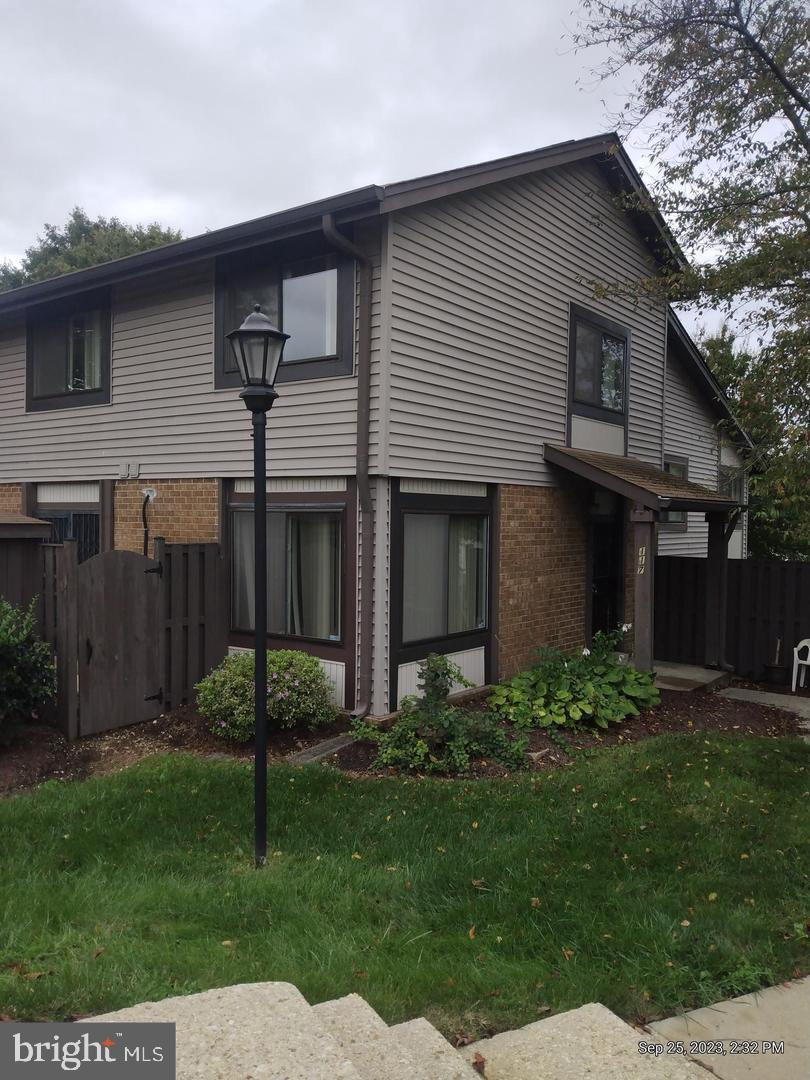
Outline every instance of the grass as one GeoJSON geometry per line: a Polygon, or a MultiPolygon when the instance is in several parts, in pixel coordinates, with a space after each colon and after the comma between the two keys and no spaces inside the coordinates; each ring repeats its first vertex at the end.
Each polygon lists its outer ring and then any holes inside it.
{"type": "Polygon", "coordinates": [[[356,780],[322,767],[270,769],[270,860],[259,873],[251,865],[252,772],[245,764],[175,755],[150,759],[120,773],[74,784],[46,783],[32,793],[0,802],[0,1012],[21,1019],[59,1019],[244,981],[291,980],[313,1002],[357,990],[391,1023],[424,1013],[446,1033],[502,1030],[596,999],[628,1018],[666,1014],[748,991],[808,970],[810,750],[800,741],[663,735],[636,745],[605,750],[546,776],[499,781],[356,780]]]}

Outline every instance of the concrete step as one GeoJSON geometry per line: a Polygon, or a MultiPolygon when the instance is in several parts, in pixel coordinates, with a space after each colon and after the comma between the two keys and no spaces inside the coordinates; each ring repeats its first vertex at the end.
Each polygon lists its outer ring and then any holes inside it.
{"type": "Polygon", "coordinates": [[[385,1022],[363,998],[355,993],[345,997],[317,1004],[311,1008],[319,1022],[339,1045],[345,1057],[349,1060],[363,1080],[436,1080],[409,1046],[395,1037],[385,1022]]]}
{"type": "Polygon", "coordinates": [[[308,1003],[293,985],[276,982],[237,985],[186,996],[145,1003],[87,1019],[91,1021],[169,1021],[177,1024],[177,1080],[342,1080],[362,1080],[362,1075],[354,1067],[338,1043],[318,1020],[308,1003]]]}
{"type": "Polygon", "coordinates": [[[392,1036],[410,1049],[427,1070],[427,1075],[433,1080],[476,1080],[480,1076],[461,1056],[431,1023],[423,1018],[418,1018],[389,1027],[392,1036]]]}
{"type": "Polygon", "coordinates": [[[477,1053],[484,1059],[484,1077],[489,1080],[579,1080],[583,1077],[594,1077],[600,1080],[706,1080],[706,1071],[676,1055],[652,1057],[639,1054],[639,1041],[653,1042],[648,1035],[641,1034],[602,1005],[589,1004],[580,1008],[533,1023],[525,1027],[473,1043],[459,1051],[470,1064],[477,1053]]]}

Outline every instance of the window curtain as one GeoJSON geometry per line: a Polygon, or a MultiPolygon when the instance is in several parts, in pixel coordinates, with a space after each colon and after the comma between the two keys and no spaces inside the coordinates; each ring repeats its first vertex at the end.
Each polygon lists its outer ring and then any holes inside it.
{"type": "Polygon", "coordinates": [[[449,520],[448,569],[448,621],[447,632],[452,634],[476,629],[485,625],[486,589],[486,520],[479,516],[452,515],[449,520]]]}
{"type": "Polygon", "coordinates": [[[443,637],[447,634],[448,515],[420,514],[404,514],[403,556],[403,639],[407,642],[443,637]]]}
{"type": "Polygon", "coordinates": [[[287,587],[287,632],[293,635],[329,640],[339,640],[340,604],[339,590],[340,536],[340,524],[335,515],[312,513],[298,515],[287,514],[286,537],[287,587]]]}

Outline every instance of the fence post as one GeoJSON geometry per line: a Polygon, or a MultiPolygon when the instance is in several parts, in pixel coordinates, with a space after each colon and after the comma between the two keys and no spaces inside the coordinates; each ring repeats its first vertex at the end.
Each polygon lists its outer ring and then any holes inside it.
{"type": "Polygon", "coordinates": [[[77,739],[79,732],[78,652],[78,592],[77,587],[78,549],[76,541],[66,541],[63,545],[56,549],[56,640],[55,644],[57,675],[57,718],[64,733],[69,740],[77,739]]]}

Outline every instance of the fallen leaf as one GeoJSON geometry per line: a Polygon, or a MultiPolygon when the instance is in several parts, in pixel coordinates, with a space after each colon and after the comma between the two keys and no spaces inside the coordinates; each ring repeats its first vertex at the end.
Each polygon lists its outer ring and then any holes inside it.
{"type": "Polygon", "coordinates": [[[715,892],[710,892],[707,898],[709,902],[714,902],[717,900],[718,894],[715,892]]]}
{"type": "Polygon", "coordinates": [[[474,940],[476,935],[475,930],[475,925],[471,926],[468,932],[468,936],[470,940],[474,940]]]}
{"type": "Polygon", "coordinates": [[[531,897],[531,908],[539,908],[541,905],[541,900],[537,897],[531,897]]]}
{"type": "Polygon", "coordinates": [[[740,858],[742,860],[748,860],[750,856],[746,853],[741,853],[740,858]]]}
{"type": "Polygon", "coordinates": [[[30,971],[22,974],[22,977],[27,980],[35,980],[40,978],[50,973],[43,971],[30,971]]]}
{"type": "Polygon", "coordinates": [[[362,859],[362,855],[358,852],[354,852],[351,857],[354,860],[360,860],[362,859]]]}
{"type": "Polygon", "coordinates": [[[485,1075],[486,1059],[478,1052],[476,1052],[473,1057],[472,1064],[473,1069],[481,1075],[485,1075]]]}
{"type": "Polygon", "coordinates": [[[690,920],[686,919],[682,919],[680,923],[681,927],[687,927],[691,925],[690,920]]]}
{"type": "Polygon", "coordinates": [[[566,960],[570,960],[574,954],[574,950],[569,949],[564,946],[561,950],[563,955],[566,960]]]}
{"type": "Polygon", "coordinates": [[[229,947],[233,946],[234,942],[230,939],[226,939],[221,942],[221,945],[225,947],[229,947]]]}

